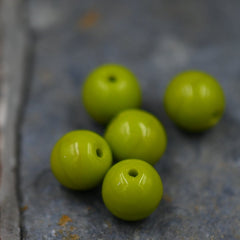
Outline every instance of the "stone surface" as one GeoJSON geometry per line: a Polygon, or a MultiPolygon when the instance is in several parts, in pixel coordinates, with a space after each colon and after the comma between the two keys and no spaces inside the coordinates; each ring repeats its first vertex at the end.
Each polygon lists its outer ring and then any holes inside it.
{"type": "Polygon", "coordinates": [[[28,51],[27,51],[29,44],[23,19],[22,2],[23,1],[19,0],[12,1],[4,0],[0,2],[0,12],[1,16],[0,23],[0,42],[1,46],[0,63],[1,67],[0,72],[0,240],[16,240],[20,239],[20,221],[18,187],[18,151],[20,147],[19,140],[19,126],[21,122],[21,114],[20,114],[23,101],[25,81],[25,71],[27,63],[26,59],[28,51]]]}
{"type": "Polygon", "coordinates": [[[240,137],[240,111],[239,107],[240,97],[240,47],[239,14],[240,2],[236,0],[225,1],[189,0],[113,1],[107,0],[97,1],[29,0],[29,23],[35,38],[34,53],[34,62],[30,81],[29,92],[21,129],[20,168],[20,188],[22,212],[22,239],[70,239],[159,240],[206,239],[217,240],[221,239],[230,240],[240,239],[240,137]],[[158,209],[146,220],[132,223],[127,223],[114,218],[103,205],[100,187],[89,192],[74,192],[61,187],[50,171],[49,160],[51,150],[57,139],[67,132],[74,129],[89,129],[102,134],[104,129],[89,118],[81,104],[80,91],[84,79],[90,70],[99,65],[107,62],[120,63],[130,68],[138,77],[143,90],[143,108],[155,114],[165,125],[168,137],[168,145],[166,153],[155,167],[161,175],[164,186],[164,197],[158,209]],[[199,69],[214,75],[222,85],[226,95],[227,107],[224,117],[215,128],[202,134],[187,134],[174,127],[164,112],[162,101],[164,91],[171,78],[178,72],[187,69],[199,69]],[[70,217],[65,223],[58,225],[63,215],[70,217]]]}

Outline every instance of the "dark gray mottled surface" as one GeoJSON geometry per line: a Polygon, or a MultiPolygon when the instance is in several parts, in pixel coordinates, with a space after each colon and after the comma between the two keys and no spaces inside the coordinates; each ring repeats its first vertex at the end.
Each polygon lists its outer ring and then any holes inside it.
{"type": "Polygon", "coordinates": [[[225,1],[221,0],[207,1],[188,0],[116,1],[105,0],[101,1],[51,0],[29,0],[29,19],[35,38],[33,72],[30,80],[30,90],[21,130],[20,175],[20,189],[22,201],[21,205],[29,207],[22,214],[23,239],[87,239],[146,240],[151,239],[178,240],[187,239],[191,240],[216,239],[234,240],[240,239],[240,121],[240,41],[239,20],[240,2],[236,0],[225,1]],[[80,100],[80,91],[81,85],[88,72],[98,65],[107,62],[114,62],[122,64],[133,70],[139,79],[143,90],[143,108],[153,113],[164,123],[168,136],[168,149],[156,167],[162,178],[166,195],[157,210],[146,220],[134,223],[127,223],[114,218],[105,208],[101,199],[100,188],[87,192],[75,192],[67,190],[60,186],[51,173],[49,163],[50,152],[57,139],[70,130],[83,128],[103,133],[103,128],[92,121],[87,115],[80,100]],[[165,88],[170,79],[180,71],[193,68],[206,71],[215,76],[224,88],[227,102],[226,112],[221,122],[213,129],[203,134],[195,135],[187,134],[177,129],[170,121],[163,110],[162,99],[165,88]],[[57,224],[62,215],[67,215],[73,220],[64,227],[57,224]]]}

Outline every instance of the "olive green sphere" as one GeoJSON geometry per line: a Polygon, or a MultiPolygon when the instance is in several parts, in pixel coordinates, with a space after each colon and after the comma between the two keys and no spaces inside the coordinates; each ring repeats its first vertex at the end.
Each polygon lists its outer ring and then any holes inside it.
{"type": "Polygon", "coordinates": [[[174,77],[167,87],[164,97],[164,106],[167,113],[170,118],[175,124],[184,129],[188,131],[195,132],[203,131],[212,127],[218,123],[222,116],[225,108],[225,100],[224,93],[222,88],[215,78],[208,74],[200,71],[187,71],[181,73],[174,77]]]}
{"type": "Polygon", "coordinates": [[[159,204],[162,197],[163,191],[163,187],[161,179],[158,173],[151,165],[144,161],[137,159],[127,159],[129,160],[124,160],[114,165],[107,173],[104,179],[102,187],[102,195],[104,203],[110,212],[115,216],[123,220],[130,221],[134,221],[143,219],[147,217],[156,209],[159,204]]]}
{"type": "Polygon", "coordinates": [[[140,85],[136,77],[130,70],[123,66],[115,64],[106,64],[98,67],[89,74],[84,83],[82,89],[82,97],[84,106],[89,115],[98,122],[102,124],[106,124],[117,114],[122,111],[126,109],[132,108],[136,108],[140,107],[142,99],[142,94],[141,90],[140,85]]]}
{"type": "Polygon", "coordinates": [[[107,171],[110,167],[112,163],[112,154],[110,149],[106,141],[102,137],[95,133],[91,131],[85,130],[76,130],[68,133],[59,139],[53,148],[50,161],[51,165],[51,169],[54,175],[59,182],[66,187],[71,189],[78,190],[87,190],[95,187],[100,184],[103,178],[107,171]]]}
{"type": "Polygon", "coordinates": [[[126,110],[120,113],[111,121],[106,130],[104,136],[112,150],[114,158],[118,161],[132,158],[144,160],[153,165],[158,161],[165,151],[167,143],[167,138],[165,130],[163,126],[159,120],[152,114],[142,110],[136,109],[129,109],[131,110],[126,110]]]}

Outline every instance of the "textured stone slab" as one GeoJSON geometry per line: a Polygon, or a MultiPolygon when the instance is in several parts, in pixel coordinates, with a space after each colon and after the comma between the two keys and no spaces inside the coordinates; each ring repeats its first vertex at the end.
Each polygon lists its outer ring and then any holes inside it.
{"type": "Polygon", "coordinates": [[[20,224],[19,201],[18,191],[19,187],[17,170],[18,168],[18,152],[20,145],[18,134],[21,117],[20,111],[22,105],[25,76],[26,60],[29,44],[24,22],[23,12],[23,2],[19,0],[11,1],[5,0],[1,2],[1,79],[0,88],[1,86],[0,103],[0,240],[16,240],[20,239],[20,224]]]}
{"type": "Polygon", "coordinates": [[[28,102],[25,109],[23,123],[21,130],[20,181],[21,205],[25,210],[22,214],[23,239],[88,239],[147,240],[218,239],[232,240],[240,239],[240,152],[239,148],[240,116],[239,104],[240,100],[239,63],[240,56],[239,1],[187,1],[138,1],[97,1],[29,0],[29,20],[35,39],[34,63],[28,102]],[[57,139],[65,133],[74,129],[91,129],[101,134],[105,129],[93,122],[85,112],[80,99],[81,84],[89,71],[98,65],[107,62],[114,62],[123,64],[133,70],[139,78],[143,91],[143,108],[155,114],[163,123],[168,135],[168,147],[166,153],[156,167],[162,178],[164,186],[164,197],[158,209],[146,220],[134,223],[126,223],[115,218],[106,210],[101,199],[100,188],[87,192],[78,192],[70,191],[60,186],[51,173],[49,163],[50,152],[57,139]],[[227,106],[226,112],[221,122],[213,129],[203,134],[190,135],[178,130],[170,121],[163,110],[162,99],[165,88],[170,79],[180,71],[193,68],[204,70],[215,76],[223,87],[226,94],[227,106]]]}

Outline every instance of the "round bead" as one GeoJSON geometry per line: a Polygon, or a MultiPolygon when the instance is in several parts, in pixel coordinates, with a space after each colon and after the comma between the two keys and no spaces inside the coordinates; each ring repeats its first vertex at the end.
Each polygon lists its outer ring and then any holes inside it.
{"type": "Polygon", "coordinates": [[[108,123],[116,114],[123,110],[131,108],[138,108],[141,104],[141,91],[140,86],[137,79],[131,71],[124,67],[120,65],[114,64],[107,64],[99,67],[92,71],[89,75],[85,81],[82,89],[82,93],[83,103],[88,113],[98,122],[104,124],[108,123]]]}
{"type": "Polygon", "coordinates": [[[95,133],[87,130],[76,130],[68,133],[58,140],[54,147],[52,151],[51,158],[51,168],[53,173],[59,182],[66,187],[77,190],[85,190],[90,189],[100,184],[105,174],[110,167],[112,163],[112,154],[110,149],[106,141],[102,137],[95,133]]]}
{"type": "Polygon", "coordinates": [[[177,75],[170,83],[167,88],[165,94],[164,99],[164,103],[165,109],[170,118],[175,124],[184,129],[190,131],[196,132],[205,130],[212,127],[219,121],[223,114],[225,106],[225,100],[224,93],[221,87],[215,78],[203,72],[199,71],[187,71],[177,75]]]}
{"type": "Polygon", "coordinates": [[[121,219],[129,221],[133,221],[140,220],[149,216],[157,207],[162,197],[163,192],[163,188],[161,179],[158,173],[151,165],[144,161],[136,159],[127,159],[129,160],[124,160],[114,165],[107,173],[104,179],[102,187],[102,195],[104,203],[110,212],[117,217],[121,219]]]}
{"type": "Polygon", "coordinates": [[[163,126],[157,118],[151,114],[142,110],[132,109],[130,110],[126,110],[117,115],[110,123],[105,133],[105,138],[109,144],[112,150],[114,158],[119,161],[122,160],[132,158],[140,159],[148,162],[151,164],[155,164],[160,158],[163,154],[166,148],[167,140],[166,134],[163,126]]]}

